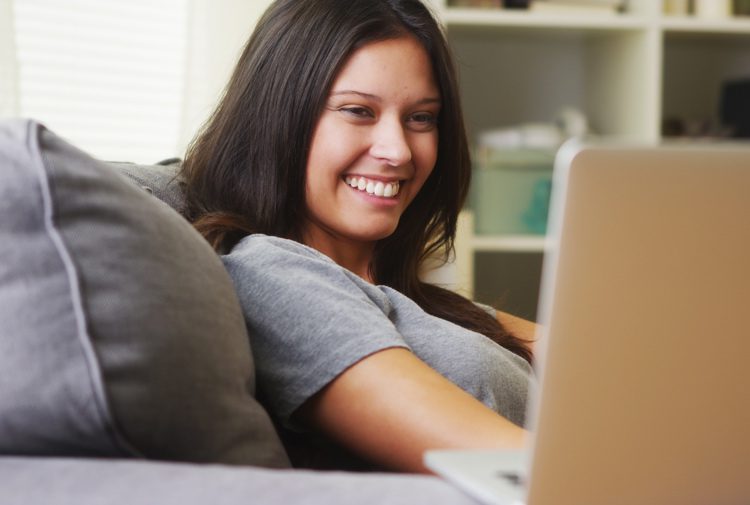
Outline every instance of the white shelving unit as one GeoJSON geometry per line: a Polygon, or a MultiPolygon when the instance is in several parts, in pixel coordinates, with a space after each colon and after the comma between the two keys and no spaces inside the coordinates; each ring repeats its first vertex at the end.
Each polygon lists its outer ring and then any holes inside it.
{"type": "MultiPolygon", "coordinates": [[[[630,0],[627,12],[621,14],[565,15],[513,10],[460,8],[447,6],[447,0],[430,0],[445,27],[459,67],[464,109],[471,140],[484,129],[507,127],[530,122],[550,122],[562,107],[573,106],[584,112],[593,131],[600,135],[652,142],[660,142],[662,120],[671,117],[706,120],[717,118],[721,83],[732,78],[750,78],[750,18],[706,19],[662,14],[662,2],[654,0],[630,0]]],[[[488,277],[492,272],[474,270],[474,255],[490,253],[533,253],[540,257],[544,246],[544,237],[480,236],[464,230],[459,234],[454,284],[461,292],[475,294],[475,279],[488,277]]],[[[472,222],[470,217],[462,220],[464,226],[472,222]]]]}

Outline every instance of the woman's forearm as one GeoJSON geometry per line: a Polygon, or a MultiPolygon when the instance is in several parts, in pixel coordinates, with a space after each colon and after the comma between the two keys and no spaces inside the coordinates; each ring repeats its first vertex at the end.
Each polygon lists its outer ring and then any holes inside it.
{"type": "Polygon", "coordinates": [[[422,455],[427,449],[450,448],[519,448],[524,445],[527,432],[496,413],[446,379],[405,349],[395,348],[378,352],[360,361],[342,374],[305,404],[297,413],[301,419],[366,459],[393,470],[413,472],[427,472],[422,462],[422,455]]]}

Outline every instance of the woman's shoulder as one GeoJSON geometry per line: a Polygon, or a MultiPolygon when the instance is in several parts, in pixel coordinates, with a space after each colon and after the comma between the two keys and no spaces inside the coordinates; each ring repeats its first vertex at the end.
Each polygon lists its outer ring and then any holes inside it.
{"type": "Polygon", "coordinates": [[[270,252],[274,251],[280,253],[300,254],[310,256],[324,256],[316,250],[296,241],[289,239],[271,235],[256,233],[244,237],[233,247],[229,254],[236,254],[250,251],[253,252],[270,252]]]}
{"type": "Polygon", "coordinates": [[[290,261],[297,262],[324,262],[329,265],[337,265],[331,259],[314,249],[293,240],[264,234],[252,234],[245,237],[236,244],[229,253],[223,256],[225,261],[240,262],[249,261],[259,265],[285,263],[290,261]]]}
{"type": "Polygon", "coordinates": [[[322,253],[308,246],[293,240],[261,234],[253,234],[243,238],[229,253],[222,256],[222,260],[227,271],[235,282],[244,281],[262,282],[265,286],[287,287],[299,289],[306,287],[315,292],[338,290],[362,292],[369,298],[377,300],[379,306],[388,307],[387,298],[374,286],[369,284],[322,253]]]}

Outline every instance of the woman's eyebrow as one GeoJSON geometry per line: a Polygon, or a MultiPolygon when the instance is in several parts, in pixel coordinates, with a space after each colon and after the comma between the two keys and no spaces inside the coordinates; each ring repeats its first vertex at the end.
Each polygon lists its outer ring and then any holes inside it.
{"type": "Polygon", "coordinates": [[[357,95],[362,97],[368,99],[376,101],[383,101],[379,96],[363,92],[351,90],[343,90],[339,91],[331,92],[331,96],[348,95],[357,95]]]}
{"type": "MultiPolygon", "coordinates": [[[[342,90],[338,91],[331,92],[331,97],[343,95],[356,95],[366,99],[372,100],[377,102],[381,102],[382,98],[376,95],[359,91],[351,90],[342,90]]],[[[419,100],[415,102],[415,105],[420,105],[436,103],[440,105],[441,101],[439,97],[427,97],[419,100]]]]}

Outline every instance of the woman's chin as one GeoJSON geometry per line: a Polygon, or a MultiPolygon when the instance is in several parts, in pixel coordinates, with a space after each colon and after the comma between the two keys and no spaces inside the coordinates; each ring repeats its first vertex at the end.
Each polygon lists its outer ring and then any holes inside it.
{"type": "Polygon", "coordinates": [[[396,225],[385,226],[370,231],[364,234],[359,234],[359,239],[364,242],[376,242],[385,239],[389,237],[395,232],[397,226],[397,222],[396,225]]]}

